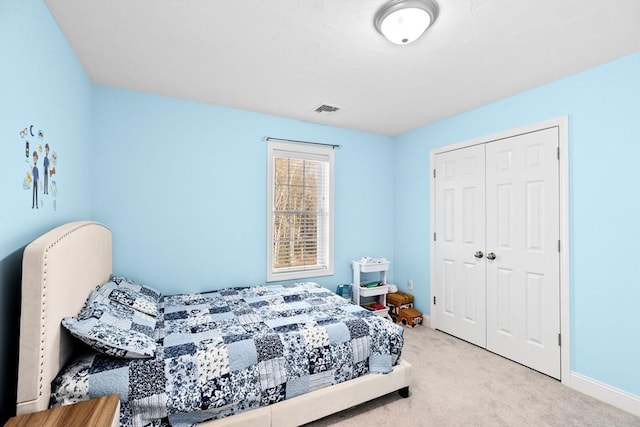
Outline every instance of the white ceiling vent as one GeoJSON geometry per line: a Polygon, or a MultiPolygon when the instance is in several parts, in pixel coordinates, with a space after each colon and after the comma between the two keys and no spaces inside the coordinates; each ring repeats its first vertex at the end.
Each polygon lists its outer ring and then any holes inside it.
{"type": "Polygon", "coordinates": [[[326,104],[322,104],[313,110],[316,112],[320,114],[326,114],[333,113],[338,111],[342,108],[340,107],[334,106],[326,104]]]}

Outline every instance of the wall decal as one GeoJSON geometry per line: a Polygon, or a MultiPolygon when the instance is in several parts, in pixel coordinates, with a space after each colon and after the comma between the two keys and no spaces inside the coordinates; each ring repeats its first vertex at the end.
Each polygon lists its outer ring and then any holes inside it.
{"type": "Polygon", "coordinates": [[[35,150],[33,153],[33,163],[34,165],[32,171],[33,181],[32,204],[32,210],[35,206],[36,209],[39,208],[38,201],[38,188],[40,184],[39,174],[39,170],[37,164],[38,158],[38,154],[35,150]]]}
{"type": "Polygon", "coordinates": [[[34,134],[34,125],[32,124],[23,128],[19,133],[21,139],[24,139],[24,153],[27,169],[23,179],[22,188],[30,193],[31,205],[31,209],[40,209],[50,205],[53,211],[57,210],[57,198],[59,193],[57,182],[58,174],[57,167],[58,153],[54,151],[49,143],[44,141],[44,132],[41,130],[34,134]],[[36,144],[26,139],[37,136],[44,143],[40,144],[36,144]]]}

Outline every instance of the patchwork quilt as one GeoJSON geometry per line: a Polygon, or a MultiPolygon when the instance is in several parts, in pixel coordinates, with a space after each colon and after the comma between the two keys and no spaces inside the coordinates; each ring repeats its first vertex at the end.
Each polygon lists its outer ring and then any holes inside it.
{"type": "Polygon", "coordinates": [[[121,424],[128,426],[189,426],[273,403],[370,373],[388,373],[399,360],[403,343],[403,329],[314,283],[232,288],[206,293],[162,296],[154,337],[156,341],[156,354],[154,358],[124,359],[93,352],[77,357],[52,383],[51,405],[57,406],[113,393],[121,394],[121,424]]]}

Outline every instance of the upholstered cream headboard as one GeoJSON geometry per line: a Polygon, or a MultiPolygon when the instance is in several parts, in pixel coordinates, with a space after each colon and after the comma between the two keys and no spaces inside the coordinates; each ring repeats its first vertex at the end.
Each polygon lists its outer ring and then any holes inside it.
{"type": "Polygon", "coordinates": [[[70,356],[72,349],[71,336],[61,328],[60,322],[63,317],[75,315],[83,305],[90,290],[107,281],[112,271],[112,238],[110,229],[98,223],[85,221],[66,224],[53,229],[32,242],[24,249],[22,280],[22,304],[20,326],[19,366],[17,396],[17,415],[47,409],[50,395],[50,384],[70,356]]]}

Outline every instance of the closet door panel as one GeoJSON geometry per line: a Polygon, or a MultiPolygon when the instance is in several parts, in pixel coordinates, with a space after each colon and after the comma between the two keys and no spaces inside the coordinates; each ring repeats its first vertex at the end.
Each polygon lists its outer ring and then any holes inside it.
{"type": "Polygon", "coordinates": [[[479,251],[484,251],[485,243],[485,218],[484,145],[479,145],[436,155],[436,162],[435,205],[436,219],[435,275],[436,279],[436,327],[441,330],[483,347],[486,345],[485,268],[484,259],[474,256],[479,251]]]}
{"type": "Polygon", "coordinates": [[[560,378],[560,349],[557,338],[560,331],[559,314],[559,258],[558,247],[559,225],[559,191],[557,151],[558,141],[557,127],[486,143],[486,189],[487,209],[486,250],[489,255],[487,259],[487,349],[552,376],[560,378]]]}

